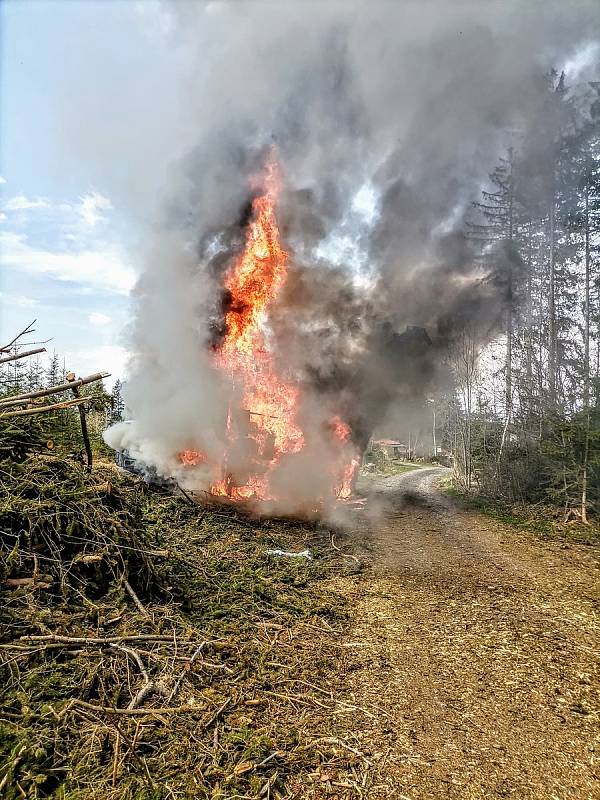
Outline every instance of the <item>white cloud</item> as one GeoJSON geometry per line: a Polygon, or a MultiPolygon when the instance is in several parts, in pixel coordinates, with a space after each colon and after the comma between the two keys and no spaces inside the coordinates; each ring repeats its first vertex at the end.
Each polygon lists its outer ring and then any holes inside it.
{"type": "Polygon", "coordinates": [[[114,209],[109,198],[95,191],[91,191],[79,197],[78,203],[64,202],[51,202],[48,198],[42,197],[31,198],[22,193],[18,193],[5,201],[3,205],[4,211],[13,212],[46,211],[54,218],[54,222],[62,227],[71,228],[74,224],[80,228],[83,222],[83,229],[93,228],[99,223],[108,220],[105,213],[114,209]]]}
{"type": "Polygon", "coordinates": [[[0,212],[0,221],[3,221],[7,219],[6,214],[5,214],[2,212],[0,212]]]}
{"type": "Polygon", "coordinates": [[[81,203],[79,211],[85,223],[91,227],[93,227],[99,222],[106,220],[106,216],[101,213],[103,211],[110,211],[113,207],[111,201],[106,197],[94,191],[80,197],[81,203]]]}
{"type": "Polygon", "coordinates": [[[82,375],[100,371],[107,371],[111,372],[111,378],[105,381],[105,385],[111,385],[118,378],[123,378],[126,373],[126,367],[131,354],[123,347],[119,345],[103,345],[79,350],[68,351],[64,354],[67,366],[82,375]]]}
{"type": "Polygon", "coordinates": [[[103,326],[109,324],[113,319],[109,316],[100,312],[93,312],[89,314],[88,321],[93,325],[99,326],[103,326]]]}
{"type": "Polygon", "coordinates": [[[21,308],[30,308],[39,304],[38,300],[34,298],[22,295],[17,295],[0,292],[0,303],[7,306],[15,306],[21,308]]]}
{"type": "Polygon", "coordinates": [[[2,176],[0,176],[0,184],[5,184],[7,182],[5,178],[2,176]]]}
{"type": "Polygon", "coordinates": [[[16,211],[21,211],[42,209],[46,209],[50,208],[50,202],[45,198],[41,198],[31,199],[22,194],[18,194],[8,200],[4,205],[4,210],[13,212],[16,211]]]}
{"type": "Polygon", "coordinates": [[[34,247],[29,244],[25,235],[12,232],[2,232],[0,236],[0,260],[4,266],[30,273],[49,275],[63,281],[76,282],[124,294],[132,288],[135,282],[135,272],[125,261],[122,254],[116,249],[105,245],[98,245],[96,249],[89,247],[76,252],[54,252],[34,247]]]}

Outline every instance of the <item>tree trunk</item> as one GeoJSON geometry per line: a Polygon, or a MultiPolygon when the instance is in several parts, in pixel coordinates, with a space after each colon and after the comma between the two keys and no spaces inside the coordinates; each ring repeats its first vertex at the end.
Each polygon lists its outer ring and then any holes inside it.
{"type": "Polygon", "coordinates": [[[550,407],[556,406],[556,380],[557,358],[557,330],[556,321],[555,282],[555,199],[553,194],[550,210],[550,217],[549,221],[550,227],[549,280],[549,329],[548,362],[548,392],[550,407]]]}
{"type": "Polygon", "coordinates": [[[581,485],[581,516],[582,522],[587,523],[587,496],[590,429],[590,283],[591,273],[590,254],[589,215],[589,182],[586,182],[585,193],[585,294],[584,317],[584,385],[583,389],[585,421],[584,444],[581,485]]]}
{"type": "Polygon", "coordinates": [[[512,391],[512,356],[513,334],[513,280],[512,249],[514,226],[513,218],[514,214],[513,182],[512,171],[512,149],[510,149],[510,158],[509,193],[508,224],[508,239],[510,246],[508,265],[508,302],[506,326],[506,335],[507,341],[506,345],[505,404],[505,418],[509,419],[511,415],[512,391]]]}
{"type": "Polygon", "coordinates": [[[527,331],[526,348],[527,414],[531,419],[533,409],[533,345],[532,328],[533,324],[532,301],[532,222],[530,218],[528,225],[528,248],[526,302],[526,327],[527,331]]]}
{"type": "MultiPolygon", "coordinates": [[[[92,469],[93,457],[87,426],[86,415],[83,405],[79,405],[79,412],[82,435],[86,452],[87,462],[87,472],[90,473],[92,469]]],[[[72,388],[72,392],[75,398],[80,398],[80,393],[78,385],[73,385],[72,388]]],[[[72,372],[67,375],[67,381],[73,384],[76,384],[75,376],[72,372]]]]}

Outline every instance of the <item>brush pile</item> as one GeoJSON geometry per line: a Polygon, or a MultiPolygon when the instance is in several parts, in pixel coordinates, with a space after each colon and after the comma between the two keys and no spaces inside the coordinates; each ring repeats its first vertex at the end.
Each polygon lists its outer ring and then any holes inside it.
{"type": "MultiPolygon", "coordinates": [[[[150,563],[144,554],[139,526],[139,486],[129,484],[110,466],[98,469],[93,476],[86,475],[78,464],[66,457],[38,455],[18,463],[12,458],[0,460],[1,481],[0,486],[0,580],[12,587],[22,585],[48,591],[47,599],[54,603],[65,602],[75,596],[95,597],[105,594],[113,581],[126,578],[129,571],[134,571],[138,579],[149,580],[151,573],[150,563]]],[[[9,447],[0,446],[0,452],[10,452],[9,447]]]]}
{"type": "MultiPolygon", "coordinates": [[[[357,566],[330,548],[329,532],[313,524],[273,520],[258,522],[233,510],[204,508],[148,486],[109,463],[96,461],[92,474],[72,458],[31,448],[15,459],[13,429],[5,420],[0,430],[0,794],[8,798],[155,799],[162,798],[296,797],[309,780],[319,787],[318,771],[324,763],[347,769],[355,756],[336,747],[331,728],[332,713],[340,705],[327,687],[340,669],[341,646],[337,643],[347,620],[344,603],[335,590],[335,574],[357,566]],[[309,548],[314,559],[269,556],[269,550],[296,551],[309,548]],[[314,729],[315,714],[323,713],[323,742],[314,729]]],[[[27,441],[44,443],[42,432],[28,419],[27,441]]]]}

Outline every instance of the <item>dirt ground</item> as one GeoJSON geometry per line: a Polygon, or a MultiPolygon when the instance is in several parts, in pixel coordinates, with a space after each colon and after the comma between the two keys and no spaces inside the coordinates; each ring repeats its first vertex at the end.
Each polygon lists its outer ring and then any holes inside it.
{"type": "Polygon", "coordinates": [[[344,654],[340,676],[342,706],[336,716],[337,736],[346,749],[352,748],[360,760],[351,776],[322,773],[320,788],[304,789],[300,797],[424,798],[530,798],[554,800],[600,798],[598,775],[598,561],[593,547],[541,541],[473,512],[459,511],[436,487],[444,469],[422,469],[402,475],[368,479],[369,510],[352,535],[363,532],[371,565],[360,578],[342,579],[339,588],[353,601],[353,626],[340,645],[344,654]]]}
{"type": "Polygon", "coordinates": [[[67,471],[73,497],[64,508],[86,519],[86,539],[71,530],[60,534],[66,572],[50,575],[43,591],[26,585],[5,591],[0,604],[0,796],[84,800],[477,800],[481,798],[523,798],[535,800],[589,800],[600,797],[596,766],[598,745],[598,550],[590,546],[541,539],[471,511],[461,511],[437,488],[444,469],[421,469],[394,476],[362,478],[365,506],[344,509],[350,522],[343,530],[321,523],[256,518],[231,509],[199,507],[167,493],[155,492],[125,476],[111,478],[114,486],[98,473],[83,486],[69,464],[51,461],[30,474],[48,487],[43,502],[13,493],[10,505],[45,518],[50,491],[61,487],[54,503],[64,505],[65,480],[48,482],[47,469],[67,471]],[[119,523],[119,536],[103,527],[106,517],[119,523]],[[126,568],[131,591],[121,584],[126,568]],[[88,599],[79,587],[95,588],[88,599]]]}

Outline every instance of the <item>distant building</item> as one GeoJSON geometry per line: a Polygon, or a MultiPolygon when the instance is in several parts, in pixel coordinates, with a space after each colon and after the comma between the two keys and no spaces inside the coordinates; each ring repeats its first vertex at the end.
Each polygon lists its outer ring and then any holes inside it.
{"type": "Polygon", "coordinates": [[[409,449],[408,445],[398,440],[388,439],[371,440],[367,452],[367,459],[370,452],[374,455],[380,455],[389,459],[395,458],[400,459],[405,459],[409,457],[409,449]]]}

